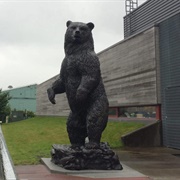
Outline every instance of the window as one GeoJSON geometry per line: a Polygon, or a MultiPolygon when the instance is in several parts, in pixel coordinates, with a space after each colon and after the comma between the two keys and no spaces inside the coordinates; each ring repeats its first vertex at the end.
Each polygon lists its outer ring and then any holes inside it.
{"type": "Polygon", "coordinates": [[[157,106],[143,106],[127,107],[109,107],[109,117],[119,118],[126,119],[126,118],[129,119],[129,118],[134,119],[143,119],[160,120],[161,118],[160,105],[155,105],[157,106]]]}
{"type": "Polygon", "coordinates": [[[118,108],[116,107],[110,107],[109,110],[109,116],[112,117],[118,117],[118,108]]]}
{"type": "Polygon", "coordinates": [[[120,107],[119,110],[119,115],[120,117],[135,118],[156,118],[156,106],[144,106],[140,107],[120,107]]]}

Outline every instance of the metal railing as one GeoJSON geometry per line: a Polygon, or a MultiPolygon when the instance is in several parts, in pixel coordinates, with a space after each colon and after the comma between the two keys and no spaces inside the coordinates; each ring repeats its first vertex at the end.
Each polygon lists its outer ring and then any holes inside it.
{"type": "Polygon", "coordinates": [[[4,171],[2,173],[2,180],[6,179],[7,180],[17,180],[17,178],[14,170],[14,166],[11,159],[10,155],[7,148],[3,134],[1,128],[1,124],[0,126],[0,159],[1,157],[0,161],[2,161],[1,166],[2,164],[2,169],[0,170],[4,171]]]}

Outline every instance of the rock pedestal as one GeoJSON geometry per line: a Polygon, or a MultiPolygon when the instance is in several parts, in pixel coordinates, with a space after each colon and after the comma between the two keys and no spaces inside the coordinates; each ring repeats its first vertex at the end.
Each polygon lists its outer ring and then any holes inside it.
{"type": "Polygon", "coordinates": [[[120,164],[118,156],[110,148],[108,144],[106,143],[100,143],[100,148],[96,149],[87,149],[83,146],[77,148],[73,148],[72,149],[70,145],[63,145],[55,144],[52,146],[51,155],[51,161],[55,164],[60,166],[66,169],[73,170],[96,169],[94,170],[121,170],[123,169],[121,164],[120,164]]]}

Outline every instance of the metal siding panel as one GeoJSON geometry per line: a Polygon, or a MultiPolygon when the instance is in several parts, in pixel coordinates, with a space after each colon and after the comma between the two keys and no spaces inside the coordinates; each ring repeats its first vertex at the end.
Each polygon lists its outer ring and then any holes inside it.
{"type": "Polygon", "coordinates": [[[168,136],[166,136],[168,144],[166,144],[170,147],[178,148],[180,149],[180,112],[180,98],[179,94],[180,90],[180,85],[179,87],[175,87],[167,88],[165,92],[165,102],[166,118],[165,116],[166,125],[165,134],[166,132],[168,136]]]}
{"type": "Polygon", "coordinates": [[[9,95],[10,93],[11,98],[9,102],[10,105],[12,110],[16,109],[17,110],[22,110],[22,111],[26,110],[36,112],[36,85],[29,85],[31,86],[26,86],[9,90],[9,95]]]}
{"type": "Polygon", "coordinates": [[[124,30],[124,37],[127,37],[134,34],[139,32],[146,28],[148,28],[154,26],[155,23],[159,23],[163,20],[166,19],[176,13],[180,12],[180,5],[179,0],[168,1],[160,0],[156,1],[152,0],[149,0],[141,6],[129,14],[124,17],[124,25],[125,23],[124,30]]]}
{"type": "Polygon", "coordinates": [[[179,142],[180,136],[180,93],[179,95],[180,89],[180,73],[179,69],[180,65],[180,35],[179,31],[180,27],[180,13],[159,24],[159,30],[160,52],[160,59],[161,75],[161,79],[162,109],[163,135],[163,139],[164,145],[169,147],[178,148],[180,149],[180,140],[179,142]]]}

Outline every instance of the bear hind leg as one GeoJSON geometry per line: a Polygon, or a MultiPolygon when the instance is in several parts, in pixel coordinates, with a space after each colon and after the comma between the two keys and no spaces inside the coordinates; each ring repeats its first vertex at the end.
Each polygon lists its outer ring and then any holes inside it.
{"type": "Polygon", "coordinates": [[[81,116],[79,115],[74,114],[71,112],[68,118],[67,125],[67,129],[70,142],[73,148],[77,147],[84,146],[85,144],[85,139],[87,136],[86,124],[84,123],[83,122],[81,116]]]}
{"type": "Polygon", "coordinates": [[[89,143],[86,144],[86,147],[90,149],[95,148],[99,148],[102,132],[103,132],[107,124],[108,120],[108,100],[107,102],[106,99],[102,101],[98,101],[95,103],[93,105],[88,111],[87,120],[87,132],[89,140],[89,143]]]}

